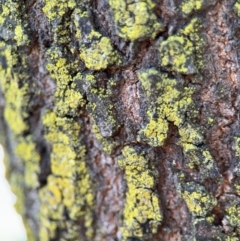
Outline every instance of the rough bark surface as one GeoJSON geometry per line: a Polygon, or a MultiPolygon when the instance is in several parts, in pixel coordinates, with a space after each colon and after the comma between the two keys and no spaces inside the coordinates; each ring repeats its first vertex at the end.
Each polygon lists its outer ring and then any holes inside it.
{"type": "Polygon", "coordinates": [[[0,0],[0,124],[1,140],[6,152],[7,177],[14,192],[18,197],[16,208],[23,217],[29,240],[52,241],[112,241],[116,240],[129,241],[218,240],[237,241],[240,237],[240,171],[239,92],[240,1],[232,0],[65,0],[0,0]]]}

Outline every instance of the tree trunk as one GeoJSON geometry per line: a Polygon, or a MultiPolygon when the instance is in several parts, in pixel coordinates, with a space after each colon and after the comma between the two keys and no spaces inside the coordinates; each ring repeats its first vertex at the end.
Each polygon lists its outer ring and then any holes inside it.
{"type": "Polygon", "coordinates": [[[6,152],[7,177],[17,198],[16,208],[23,217],[29,240],[54,241],[107,241],[120,240],[124,241],[215,240],[238,241],[240,236],[240,171],[239,88],[240,0],[115,0],[28,0],[22,1],[0,0],[0,122],[1,140],[6,152]]]}

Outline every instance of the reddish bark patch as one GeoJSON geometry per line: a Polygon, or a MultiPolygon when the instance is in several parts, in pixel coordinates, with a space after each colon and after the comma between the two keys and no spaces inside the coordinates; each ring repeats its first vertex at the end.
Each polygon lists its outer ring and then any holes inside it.
{"type": "Polygon", "coordinates": [[[140,115],[140,100],[138,84],[138,80],[136,74],[131,70],[128,70],[124,71],[123,75],[125,79],[123,80],[125,81],[121,89],[120,96],[120,100],[121,98],[125,111],[125,113],[126,117],[136,123],[141,123],[142,119],[140,115]]]}

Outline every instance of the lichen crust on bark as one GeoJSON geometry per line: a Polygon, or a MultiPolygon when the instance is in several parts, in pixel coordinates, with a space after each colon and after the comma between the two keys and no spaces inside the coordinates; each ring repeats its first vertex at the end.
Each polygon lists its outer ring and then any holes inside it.
{"type": "Polygon", "coordinates": [[[18,197],[16,204],[17,211],[22,215],[29,241],[74,241],[79,240],[90,241],[120,240],[124,241],[173,240],[238,240],[240,233],[239,211],[240,175],[239,93],[239,1],[193,0],[188,1],[150,0],[101,0],[97,1],[87,0],[80,1],[70,0],[42,0],[26,1],[22,4],[12,0],[0,0],[0,140],[6,151],[6,174],[13,191],[18,197]]]}

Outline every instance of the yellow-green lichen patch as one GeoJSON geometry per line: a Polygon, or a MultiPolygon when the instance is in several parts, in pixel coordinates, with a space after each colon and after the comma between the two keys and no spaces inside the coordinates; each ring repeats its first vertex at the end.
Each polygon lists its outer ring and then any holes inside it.
{"type": "Polygon", "coordinates": [[[115,64],[113,63],[119,62],[119,57],[112,47],[110,39],[106,37],[102,37],[98,40],[92,42],[90,48],[83,48],[82,47],[80,56],[81,58],[84,62],[87,68],[94,70],[106,69],[108,65],[115,64]]]}
{"type": "Polygon", "coordinates": [[[27,115],[22,109],[24,103],[27,103],[26,94],[27,87],[25,84],[20,90],[19,85],[19,80],[16,76],[11,74],[12,67],[15,63],[14,54],[11,47],[0,41],[0,56],[3,60],[2,61],[2,65],[0,65],[0,85],[4,93],[4,96],[6,101],[6,105],[4,111],[4,117],[10,126],[11,129],[14,133],[16,135],[20,134],[27,129],[27,127],[23,120],[27,115]]]}
{"type": "Polygon", "coordinates": [[[40,189],[39,193],[39,197],[41,202],[39,214],[40,216],[40,230],[39,232],[40,236],[40,240],[49,240],[55,237],[55,233],[58,225],[58,222],[62,219],[63,215],[64,207],[62,203],[62,197],[57,181],[58,178],[55,178],[49,175],[48,180],[48,185],[41,189],[40,189]]]}
{"type": "Polygon", "coordinates": [[[63,115],[63,116],[67,114],[71,115],[75,115],[76,111],[79,107],[84,105],[85,101],[83,100],[82,96],[76,89],[76,85],[73,81],[73,78],[70,73],[72,69],[76,68],[76,62],[67,63],[67,59],[61,57],[59,48],[52,48],[47,53],[51,62],[47,64],[47,69],[50,73],[52,78],[56,81],[56,90],[54,95],[57,100],[55,108],[59,115],[63,115]]]}
{"type": "Polygon", "coordinates": [[[208,122],[211,126],[214,122],[214,119],[210,117],[208,118],[208,122]]]}
{"type": "Polygon", "coordinates": [[[66,233],[72,237],[68,240],[77,240],[79,233],[77,221],[78,220],[83,218],[86,231],[86,235],[91,239],[93,232],[91,224],[93,221],[92,212],[92,208],[94,200],[94,196],[92,190],[90,176],[88,169],[85,162],[85,147],[80,145],[80,127],[77,122],[72,119],[57,116],[57,113],[48,111],[44,116],[43,121],[47,133],[45,136],[48,142],[52,145],[51,160],[51,165],[52,175],[49,176],[47,185],[44,189],[43,192],[51,193],[53,205],[53,207],[50,204],[48,199],[43,198],[44,194],[41,199],[41,209],[45,212],[42,216],[41,224],[42,228],[41,235],[45,236],[48,231],[54,236],[55,228],[59,227],[64,215],[61,211],[61,207],[66,210],[71,220],[71,225],[68,225],[68,220],[63,224],[69,226],[66,233]],[[51,209],[56,205],[57,207],[59,202],[61,204],[60,208],[55,211],[51,209]],[[49,224],[49,219],[53,219],[56,221],[49,224]],[[54,218],[55,215],[59,215],[59,219],[54,218]],[[50,182],[55,179],[54,183],[50,182]]]}
{"type": "Polygon", "coordinates": [[[215,216],[213,215],[209,215],[211,216],[206,217],[206,221],[211,224],[213,224],[215,219],[215,216]]]}
{"type": "Polygon", "coordinates": [[[227,236],[226,239],[226,241],[238,241],[240,239],[237,237],[227,236]]]}
{"type": "Polygon", "coordinates": [[[184,0],[184,1],[181,6],[181,8],[182,12],[186,14],[190,14],[194,11],[200,10],[203,4],[203,0],[184,0]]]}
{"type": "Polygon", "coordinates": [[[164,141],[167,136],[168,126],[168,121],[171,121],[183,131],[184,129],[183,125],[184,121],[184,114],[187,110],[193,103],[191,97],[194,89],[190,87],[184,87],[180,92],[181,85],[175,79],[171,78],[164,74],[159,73],[156,69],[150,69],[143,71],[137,73],[138,77],[147,96],[151,99],[154,104],[147,112],[147,114],[149,121],[147,125],[138,132],[138,140],[147,141],[150,145],[155,146],[162,145],[164,141]]]}
{"type": "Polygon", "coordinates": [[[204,67],[204,62],[202,58],[204,46],[205,44],[203,38],[199,33],[202,27],[202,23],[200,19],[198,18],[193,18],[186,26],[186,27],[180,30],[178,34],[179,36],[183,36],[186,37],[193,43],[195,56],[194,59],[195,63],[195,67],[198,69],[200,69],[204,67]]]}
{"type": "MultiPolygon", "coordinates": [[[[22,53],[18,53],[18,48],[13,44],[8,46],[6,42],[0,42],[0,87],[4,94],[5,102],[3,116],[8,125],[10,131],[15,154],[14,160],[15,164],[12,168],[12,161],[8,161],[7,168],[8,168],[7,175],[12,190],[17,197],[17,200],[15,206],[18,212],[22,215],[27,234],[29,240],[33,240],[35,235],[31,227],[34,217],[28,218],[29,211],[25,208],[29,208],[29,206],[26,207],[26,201],[28,201],[28,197],[26,197],[26,188],[32,194],[36,194],[34,188],[38,187],[39,160],[39,156],[35,148],[35,144],[31,135],[26,136],[25,132],[29,130],[27,120],[29,116],[28,110],[29,96],[29,85],[25,80],[29,78],[26,68],[26,57],[22,53]],[[18,69],[17,66],[21,66],[18,69]],[[30,223],[28,219],[31,219],[30,223]]],[[[7,39],[13,33],[11,40],[18,38],[18,41],[15,41],[16,45],[21,45],[26,39],[22,41],[21,36],[23,36],[22,22],[17,22],[17,8],[18,6],[10,1],[6,7],[4,4],[0,7],[5,11],[1,13],[0,22],[1,20],[2,14],[7,13],[9,7],[9,15],[1,27],[4,29],[9,19],[11,19],[11,28],[8,29],[5,36],[7,39]],[[15,26],[15,24],[21,24],[21,29],[15,26]],[[14,33],[14,28],[17,31],[14,33]],[[14,34],[19,35],[14,37],[14,34]]],[[[37,212],[37,206],[36,204],[34,212],[37,212]]]]}
{"type": "Polygon", "coordinates": [[[151,145],[154,146],[158,146],[163,145],[163,143],[167,136],[168,127],[168,123],[167,120],[160,118],[159,118],[156,120],[151,119],[144,129],[142,129],[139,133],[140,136],[144,136],[141,138],[144,139],[151,145]]]}
{"type": "Polygon", "coordinates": [[[46,113],[44,117],[43,122],[48,132],[45,137],[52,145],[51,162],[51,169],[53,174],[58,176],[72,178],[76,170],[76,164],[77,154],[74,148],[77,144],[80,128],[78,124],[72,120],[65,118],[61,117],[57,117],[55,113],[46,113]],[[50,128],[52,124],[55,128],[50,128]]]}
{"type": "MultiPolygon", "coordinates": [[[[72,38],[74,34],[71,30],[72,30],[71,26],[71,15],[75,8],[77,8],[78,2],[77,4],[75,0],[67,0],[69,1],[61,0],[58,1],[56,0],[51,1],[45,0],[43,2],[42,10],[46,17],[46,21],[47,19],[49,23],[48,25],[51,29],[52,39],[53,41],[53,45],[58,46],[68,46],[68,48],[72,50],[72,54],[77,49],[72,47],[72,46],[76,45],[76,43],[72,44],[72,38]]],[[[65,52],[66,54],[66,51],[62,50],[61,53],[65,52]]],[[[74,58],[76,61],[76,56],[74,58]]]]}
{"type": "Polygon", "coordinates": [[[26,123],[23,120],[26,115],[27,114],[22,111],[22,107],[23,103],[28,103],[24,101],[24,97],[26,93],[26,86],[20,90],[18,86],[18,80],[15,78],[11,78],[11,82],[5,83],[5,86],[3,87],[5,95],[6,103],[7,103],[5,107],[4,113],[4,117],[9,124],[9,125],[11,129],[15,134],[15,135],[19,135],[20,134],[27,129],[26,123]]]}
{"type": "MultiPolygon", "coordinates": [[[[181,141],[183,144],[188,143],[190,143],[196,145],[203,143],[203,137],[200,133],[200,131],[195,128],[194,128],[189,124],[185,124],[179,128],[179,133],[181,137],[181,141]]],[[[187,151],[187,148],[185,148],[185,151],[187,151]]]]}
{"type": "MultiPolygon", "coordinates": [[[[67,233],[62,234],[62,238],[69,240],[79,240],[79,226],[75,224],[79,219],[86,215],[90,211],[88,207],[81,197],[77,199],[78,195],[86,197],[88,204],[92,204],[93,200],[93,196],[89,194],[89,182],[86,180],[85,184],[81,181],[77,181],[72,178],[53,177],[52,175],[48,177],[48,182],[47,186],[40,190],[40,198],[41,202],[40,211],[40,240],[48,240],[55,237],[57,230],[62,229],[67,231],[67,233]],[[64,218],[64,212],[68,212],[68,214],[70,219],[66,220],[64,218]]],[[[86,236],[91,238],[93,232],[91,228],[91,225],[93,221],[92,217],[85,216],[85,220],[84,225],[86,229],[86,236]]]]}
{"type": "Polygon", "coordinates": [[[165,74],[163,74],[154,69],[148,69],[137,73],[138,78],[147,97],[153,104],[149,104],[149,109],[146,114],[148,118],[148,122],[138,131],[137,141],[145,142],[152,146],[159,146],[163,145],[168,133],[168,123],[170,122],[177,126],[180,139],[178,144],[182,146],[185,159],[185,167],[190,171],[194,172],[198,169],[198,180],[202,181],[206,178],[219,178],[219,173],[215,163],[209,151],[203,147],[199,148],[198,145],[204,145],[204,139],[201,128],[195,126],[195,124],[190,120],[198,113],[194,111],[194,104],[192,97],[195,89],[192,87],[183,86],[183,82],[169,77],[165,74]],[[189,114],[189,113],[191,113],[191,118],[189,114]]]}
{"type": "Polygon", "coordinates": [[[159,84],[158,77],[157,79],[154,83],[154,81],[151,81],[151,77],[158,76],[159,76],[159,72],[155,69],[154,68],[143,71],[138,71],[137,74],[138,78],[141,82],[141,84],[148,98],[150,98],[151,97],[153,92],[158,91],[158,88],[157,88],[159,84]]]}
{"type": "Polygon", "coordinates": [[[25,179],[24,174],[20,173],[15,171],[15,172],[8,176],[8,180],[11,185],[11,188],[12,192],[17,196],[16,201],[14,207],[15,205],[16,210],[22,217],[26,231],[28,240],[32,241],[35,240],[35,235],[31,227],[31,223],[32,219],[29,223],[28,217],[26,217],[26,205],[25,207],[26,196],[24,191],[25,181],[24,182],[25,179]]]}
{"type": "Polygon", "coordinates": [[[21,87],[19,87],[20,79],[23,74],[18,74],[18,79],[12,71],[12,67],[15,62],[14,57],[16,57],[13,49],[6,45],[0,42],[0,57],[4,59],[4,65],[0,66],[0,76],[1,78],[0,83],[1,87],[4,92],[5,102],[4,117],[9,126],[10,130],[12,131],[15,144],[15,153],[21,161],[21,163],[24,167],[24,178],[25,182],[24,185],[34,188],[38,186],[39,161],[40,159],[39,155],[35,149],[35,144],[33,140],[31,135],[27,135],[29,136],[24,138],[22,136],[24,132],[28,130],[27,124],[25,120],[28,116],[26,109],[29,101],[28,92],[28,84],[25,84],[21,87]]]}
{"type": "Polygon", "coordinates": [[[20,15],[20,9],[19,11],[20,5],[21,4],[16,1],[3,1],[1,2],[0,11],[0,21],[1,31],[0,35],[2,39],[6,40],[14,40],[17,46],[20,46],[26,44],[28,40],[28,38],[25,32],[25,28],[27,27],[27,23],[23,20],[25,16],[20,15]]]}
{"type": "Polygon", "coordinates": [[[234,183],[234,190],[236,194],[236,195],[240,196],[240,180],[238,179],[236,179],[234,183]]]}
{"type": "Polygon", "coordinates": [[[238,16],[239,18],[240,16],[240,1],[238,0],[237,0],[235,4],[234,5],[234,9],[238,16]]]}
{"type": "Polygon", "coordinates": [[[202,26],[200,18],[194,18],[182,29],[180,29],[176,35],[171,36],[160,44],[159,50],[160,56],[160,64],[167,69],[177,73],[186,74],[196,74],[199,68],[202,68],[204,64],[202,58],[202,51],[204,44],[203,39],[199,33],[202,26]]]}
{"type": "Polygon", "coordinates": [[[24,30],[22,26],[20,25],[18,25],[16,26],[14,31],[15,35],[14,37],[17,42],[17,46],[18,44],[19,46],[25,44],[27,42],[28,38],[26,34],[25,35],[24,30]]]}
{"type": "Polygon", "coordinates": [[[3,4],[2,2],[1,8],[0,21],[0,25],[4,26],[3,25],[6,19],[10,14],[11,10],[9,6],[7,4],[3,4]]]}
{"type": "Polygon", "coordinates": [[[63,56],[60,48],[56,47],[49,49],[46,53],[48,59],[47,68],[56,85],[54,95],[55,107],[51,110],[47,110],[42,118],[45,131],[45,138],[52,147],[51,156],[51,175],[48,177],[47,184],[42,191],[40,199],[41,217],[41,228],[40,232],[41,240],[48,240],[55,237],[56,233],[56,228],[62,234],[62,238],[73,241],[78,240],[83,233],[89,239],[91,239],[94,231],[92,226],[93,220],[93,213],[94,197],[90,174],[87,166],[85,160],[86,153],[85,146],[81,144],[81,129],[79,123],[74,119],[79,115],[80,107],[84,107],[85,103],[81,94],[77,89],[76,80],[70,73],[75,72],[77,65],[76,61],[70,61],[63,56]],[[83,224],[85,231],[80,234],[79,219],[83,224]],[[65,219],[67,212],[68,220],[65,219]],[[46,199],[45,196],[51,196],[46,199]]]}
{"type": "Polygon", "coordinates": [[[71,86],[65,87],[67,88],[63,91],[64,90],[56,91],[55,93],[55,97],[58,96],[59,96],[59,100],[60,99],[56,105],[56,110],[60,112],[58,113],[69,113],[70,115],[74,115],[75,111],[81,106],[83,106],[84,102],[85,102],[82,96],[76,89],[76,85],[73,83],[69,85],[71,86]]]}
{"type": "Polygon", "coordinates": [[[194,47],[191,41],[190,42],[187,38],[180,36],[170,36],[168,39],[162,42],[159,49],[160,55],[160,61],[162,66],[173,71],[184,74],[192,74],[196,73],[196,68],[194,62],[194,47]]]}
{"type": "Polygon", "coordinates": [[[193,218],[202,219],[200,218],[205,218],[206,214],[217,204],[217,202],[216,198],[212,195],[202,186],[193,182],[189,182],[185,184],[184,185],[184,190],[181,191],[181,195],[182,197],[185,201],[190,212],[193,216],[193,218]]]}
{"type": "Polygon", "coordinates": [[[134,1],[126,0],[128,1],[122,0],[117,1],[113,0],[108,0],[113,14],[113,18],[115,23],[118,34],[123,39],[132,41],[143,38],[150,37],[154,38],[158,32],[162,30],[162,24],[153,12],[155,5],[154,1],[150,0],[138,0],[134,1]]]}
{"type": "Polygon", "coordinates": [[[57,20],[62,18],[65,13],[66,15],[66,13],[69,9],[73,9],[76,5],[76,4],[75,0],[67,0],[69,1],[61,0],[51,0],[53,1],[44,0],[43,12],[44,12],[50,22],[51,21],[57,20]]]}
{"type": "Polygon", "coordinates": [[[194,18],[185,26],[187,27],[185,27],[179,31],[179,34],[186,35],[184,36],[188,36],[191,41],[195,41],[197,42],[201,41],[201,37],[199,35],[199,33],[198,33],[202,26],[201,21],[199,18],[194,18]]]}
{"type": "Polygon", "coordinates": [[[238,157],[240,157],[240,137],[235,137],[235,155],[238,157]]]}
{"type": "Polygon", "coordinates": [[[184,164],[187,169],[194,170],[192,171],[198,170],[199,176],[198,174],[198,179],[199,181],[203,181],[207,178],[211,178],[215,180],[215,181],[219,178],[220,178],[219,172],[215,162],[212,156],[209,151],[204,148],[199,148],[195,145],[192,144],[182,143],[185,162],[184,164]]]}
{"type": "Polygon", "coordinates": [[[233,227],[238,228],[240,228],[240,207],[238,202],[234,202],[233,199],[230,203],[229,201],[230,205],[226,208],[225,213],[226,211],[225,218],[227,220],[228,224],[229,224],[233,227]]]}
{"type": "Polygon", "coordinates": [[[156,233],[162,219],[159,203],[159,199],[156,193],[152,191],[155,186],[156,172],[151,169],[149,165],[147,160],[132,147],[126,146],[122,151],[123,158],[119,159],[118,163],[121,168],[125,170],[125,178],[127,183],[128,189],[126,196],[125,206],[123,212],[123,224],[121,228],[123,239],[125,241],[132,237],[142,238],[146,238],[147,236],[143,229],[143,226],[147,226],[148,234],[149,235],[156,233]]]}
{"type": "Polygon", "coordinates": [[[24,161],[25,170],[24,171],[24,176],[25,184],[29,187],[35,188],[39,186],[38,179],[39,169],[39,165],[40,157],[36,150],[36,146],[34,142],[32,140],[31,136],[27,136],[29,137],[24,139],[19,139],[17,144],[15,150],[16,155],[22,160],[24,161]]]}
{"type": "Polygon", "coordinates": [[[203,165],[202,165],[203,167],[201,168],[204,168],[208,170],[211,170],[214,166],[215,165],[216,165],[213,158],[211,154],[208,150],[203,150],[202,153],[203,159],[203,163],[202,161],[203,165]]]}
{"type": "Polygon", "coordinates": [[[76,30],[76,34],[78,38],[79,47],[80,53],[80,57],[83,61],[88,69],[94,70],[98,70],[105,69],[110,65],[117,64],[121,63],[120,59],[120,55],[114,49],[110,40],[110,38],[102,35],[94,29],[93,25],[91,21],[90,11],[82,11],[78,8],[76,8],[73,13],[73,20],[72,20],[76,30]],[[86,24],[89,28],[84,28],[86,24]]]}

